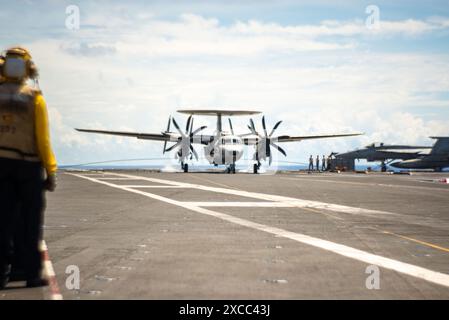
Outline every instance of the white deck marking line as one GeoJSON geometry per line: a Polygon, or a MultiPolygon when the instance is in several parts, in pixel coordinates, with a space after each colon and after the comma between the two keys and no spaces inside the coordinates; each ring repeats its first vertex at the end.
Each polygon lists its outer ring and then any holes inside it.
{"type": "Polygon", "coordinates": [[[307,181],[326,182],[343,184],[356,185],[362,185],[380,187],[402,188],[410,189],[427,190],[434,190],[449,191],[449,188],[445,189],[446,188],[438,188],[419,186],[397,185],[392,184],[376,183],[364,183],[360,182],[344,181],[333,180],[323,179],[314,179],[310,178],[304,179],[297,177],[298,178],[293,178],[281,177],[281,179],[286,180],[307,181]]]}
{"type": "Polygon", "coordinates": [[[229,194],[238,196],[258,199],[268,201],[273,201],[291,204],[292,206],[302,208],[312,208],[333,211],[350,214],[377,217],[380,215],[385,215],[394,216],[399,214],[384,211],[360,208],[334,204],[288,197],[276,195],[265,194],[253,192],[215,187],[211,187],[202,185],[167,180],[122,174],[114,173],[107,173],[107,174],[147,181],[162,184],[180,186],[219,193],[229,194]]]}
{"type": "Polygon", "coordinates": [[[277,202],[182,202],[183,204],[200,207],[282,207],[297,207],[294,205],[289,203],[277,202]]]}
{"type": "Polygon", "coordinates": [[[162,186],[154,185],[123,185],[124,187],[131,188],[185,188],[187,187],[179,186],[166,186],[160,185],[162,186]]]}
{"type": "Polygon", "coordinates": [[[141,195],[191,210],[205,215],[212,216],[225,221],[285,238],[309,245],[350,258],[369,264],[375,265],[443,286],[449,287],[449,275],[438,272],[421,267],[373,254],[354,248],[329,241],[286,230],[257,223],[219,212],[191,205],[175,200],[158,195],[129,188],[92,178],[76,174],[68,173],[80,178],[122,190],[141,195]]]}
{"type": "Polygon", "coordinates": [[[45,275],[48,279],[49,283],[50,295],[50,299],[53,300],[63,300],[63,296],[60,292],[56,277],[56,275],[51,261],[49,257],[47,245],[43,239],[40,244],[40,248],[43,259],[43,263],[44,273],[45,275]]]}
{"type": "Polygon", "coordinates": [[[100,177],[96,179],[105,180],[136,180],[132,178],[122,177],[100,177]]]}

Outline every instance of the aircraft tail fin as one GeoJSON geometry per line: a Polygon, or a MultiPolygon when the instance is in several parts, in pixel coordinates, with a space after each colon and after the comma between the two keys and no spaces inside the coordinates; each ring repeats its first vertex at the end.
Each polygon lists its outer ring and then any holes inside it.
{"type": "Polygon", "coordinates": [[[449,137],[429,137],[436,140],[435,144],[434,144],[430,153],[430,154],[439,155],[449,155],[449,137]]]}

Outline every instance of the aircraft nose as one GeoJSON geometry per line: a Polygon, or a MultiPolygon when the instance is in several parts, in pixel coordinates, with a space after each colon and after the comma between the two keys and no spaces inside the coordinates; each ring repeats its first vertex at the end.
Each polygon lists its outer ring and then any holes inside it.
{"type": "Polygon", "coordinates": [[[226,146],[225,150],[226,152],[226,156],[232,159],[238,160],[242,155],[242,148],[239,146],[226,146]]]}
{"type": "Polygon", "coordinates": [[[393,163],[390,165],[396,168],[408,169],[415,168],[416,168],[416,165],[420,162],[414,159],[410,159],[412,160],[406,160],[393,163]]]}
{"type": "Polygon", "coordinates": [[[392,163],[389,165],[396,168],[403,168],[403,165],[401,163],[402,161],[398,162],[392,163]]]}

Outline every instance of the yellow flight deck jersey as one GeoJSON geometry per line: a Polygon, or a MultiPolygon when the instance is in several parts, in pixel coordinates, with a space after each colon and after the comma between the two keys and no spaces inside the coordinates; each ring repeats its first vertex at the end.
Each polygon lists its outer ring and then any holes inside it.
{"type": "Polygon", "coordinates": [[[56,173],[57,169],[57,164],[56,159],[51,147],[49,129],[48,115],[46,103],[41,93],[36,95],[35,102],[35,130],[37,142],[38,151],[40,160],[48,175],[56,173]]]}
{"type": "Polygon", "coordinates": [[[48,114],[46,104],[41,92],[26,85],[14,83],[2,83],[0,86],[0,158],[7,158],[41,163],[49,175],[55,173],[57,169],[56,159],[51,147],[49,131],[48,114]]]}

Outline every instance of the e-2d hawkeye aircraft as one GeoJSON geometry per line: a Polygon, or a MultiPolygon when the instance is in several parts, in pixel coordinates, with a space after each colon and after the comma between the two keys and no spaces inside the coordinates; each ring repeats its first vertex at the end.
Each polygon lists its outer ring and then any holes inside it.
{"type": "Polygon", "coordinates": [[[184,132],[174,118],[170,116],[168,122],[166,130],[160,133],[143,133],[99,130],[87,129],[76,129],[77,131],[93,133],[134,137],[140,139],[162,141],[164,142],[163,153],[175,150],[175,156],[179,161],[184,172],[188,172],[188,160],[194,157],[198,161],[198,154],[192,145],[197,144],[204,145],[204,154],[209,163],[216,166],[225,164],[227,173],[235,173],[235,168],[236,162],[243,156],[243,149],[244,145],[253,146],[255,150],[253,158],[254,162],[253,169],[253,173],[258,173],[262,162],[268,159],[270,166],[272,162],[272,152],[271,147],[276,149],[286,157],[286,152],[276,143],[325,138],[344,137],[361,135],[363,133],[355,133],[324,135],[296,136],[283,135],[281,136],[273,136],[274,132],[278,128],[282,121],[278,121],[274,126],[269,134],[267,130],[264,115],[262,119],[262,124],[263,132],[257,131],[253,120],[251,119],[248,128],[251,132],[244,134],[235,134],[230,117],[228,119],[230,132],[223,130],[222,121],[223,116],[231,117],[236,116],[260,114],[262,112],[256,111],[230,110],[179,110],[177,112],[189,115],[184,132]],[[217,116],[217,122],[216,129],[213,135],[208,135],[200,134],[207,126],[202,126],[194,130],[193,127],[193,115],[210,116],[217,116]],[[170,131],[171,122],[173,124],[177,132],[170,131]],[[173,145],[167,148],[167,142],[174,142],[173,145]]]}

